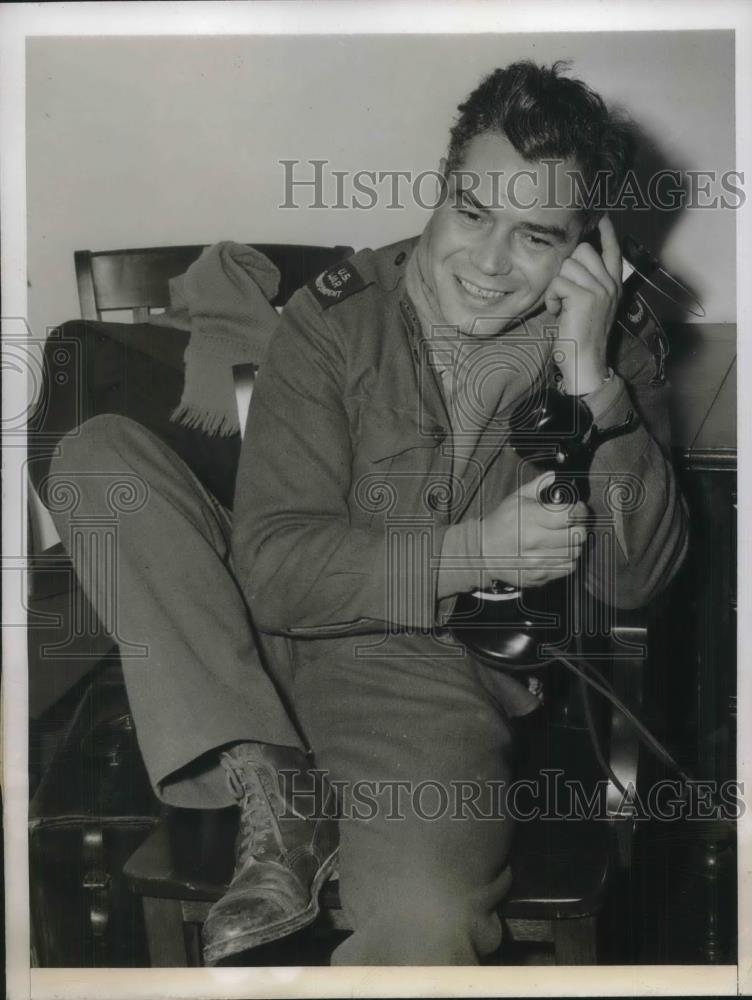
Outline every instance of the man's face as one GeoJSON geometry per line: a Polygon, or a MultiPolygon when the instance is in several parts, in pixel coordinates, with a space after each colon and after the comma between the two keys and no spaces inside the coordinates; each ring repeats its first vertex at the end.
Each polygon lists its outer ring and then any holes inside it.
{"type": "Polygon", "coordinates": [[[487,336],[509,329],[519,319],[533,314],[543,302],[548,285],[557,274],[564,260],[573,252],[582,234],[582,222],[574,209],[553,204],[568,201],[569,183],[564,171],[577,169],[573,160],[555,166],[525,161],[501,133],[490,133],[474,137],[468,145],[461,168],[450,176],[448,195],[443,204],[435,210],[427,227],[430,276],[443,318],[466,334],[487,336]],[[567,197],[553,198],[550,193],[555,180],[557,189],[567,197]],[[510,188],[510,178],[517,174],[517,178],[510,188]]]}

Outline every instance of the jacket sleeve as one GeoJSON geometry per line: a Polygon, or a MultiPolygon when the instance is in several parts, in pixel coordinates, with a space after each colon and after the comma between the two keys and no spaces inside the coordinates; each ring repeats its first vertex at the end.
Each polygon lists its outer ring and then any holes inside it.
{"type": "MultiPolygon", "coordinates": [[[[429,551],[423,559],[393,559],[383,528],[371,530],[352,523],[348,501],[351,487],[353,447],[347,409],[345,354],[338,331],[325,318],[307,290],[298,292],[283,313],[255,383],[239,465],[233,515],[232,562],[256,624],[262,632],[315,637],[382,631],[384,622],[418,628],[430,628],[436,617],[436,574],[429,551]]],[[[439,552],[444,530],[437,522],[433,551],[439,552]]]]}
{"type": "Polygon", "coordinates": [[[587,588],[599,599],[617,607],[634,608],[648,603],[667,585],[680,566],[688,545],[688,518],[685,503],[679,492],[671,463],[668,405],[670,385],[656,375],[656,359],[646,344],[654,330],[646,329],[641,340],[625,332],[615,364],[617,373],[612,382],[586,397],[598,427],[604,429],[621,424],[632,411],[635,420],[628,433],[603,443],[594,454],[590,472],[590,506],[594,516],[594,530],[585,565],[587,588]]]}

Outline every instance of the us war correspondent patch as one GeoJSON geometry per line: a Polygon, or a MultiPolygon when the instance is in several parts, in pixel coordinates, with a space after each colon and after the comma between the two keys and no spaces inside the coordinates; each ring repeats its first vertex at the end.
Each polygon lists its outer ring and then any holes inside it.
{"type": "Polygon", "coordinates": [[[669,343],[665,331],[657,317],[648,306],[645,300],[638,295],[629,301],[623,313],[625,329],[649,351],[652,356],[654,368],[650,384],[658,386],[665,384],[666,380],[666,361],[669,351],[669,343]],[[648,324],[652,317],[653,323],[648,324]]]}
{"type": "Polygon", "coordinates": [[[351,263],[347,262],[326,270],[313,281],[308,286],[322,307],[326,308],[342,301],[352,294],[365,288],[367,284],[355,267],[351,263]]]}

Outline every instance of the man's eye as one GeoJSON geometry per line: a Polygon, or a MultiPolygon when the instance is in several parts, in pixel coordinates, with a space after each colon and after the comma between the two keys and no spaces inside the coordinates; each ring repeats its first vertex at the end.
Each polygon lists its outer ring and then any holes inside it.
{"type": "Polygon", "coordinates": [[[458,213],[470,222],[475,223],[482,221],[482,216],[476,211],[463,207],[458,207],[458,213]]]}
{"type": "Polygon", "coordinates": [[[527,233],[523,237],[528,244],[538,248],[550,247],[552,245],[549,240],[537,236],[531,233],[527,233]]]}

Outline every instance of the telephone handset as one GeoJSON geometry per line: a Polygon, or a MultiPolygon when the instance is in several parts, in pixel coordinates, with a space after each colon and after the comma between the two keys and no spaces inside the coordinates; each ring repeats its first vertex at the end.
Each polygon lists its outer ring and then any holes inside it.
{"type": "MultiPolygon", "coordinates": [[[[456,638],[465,645],[485,664],[506,670],[529,670],[546,664],[556,654],[547,655],[546,649],[562,651],[570,631],[564,612],[574,605],[568,594],[569,579],[553,581],[540,587],[521,589],[510,583],[495,580],[489,589],[460,594],[448,624],[456,638]]],[[[605,440],[629,432],[633,421],[632,413],[623,424],[603,431],[595,426],[589,407],[578,397],[544,387],[517,407],[510,417],[510,443],[520,457],[534,463],[538,472],[553,471],[556,477],[539,498],[546,504],[572,504],[589,499],[588,471],[594,450],[605,440]]],[[[585,238],[600,253],[602,249],[598,230],[594,230],[585,238]]],[[[625,283],[637,272],[624,255],[625,283]]]]}
{"type": "MultiPolygon", "coordinates": [[[[657,293],[698,318],[705,317],[705,310],[701,302],[685,284],[663,267],[660,261],[633,237],[628,234],[621,239],[623,299],[636,293],[638,298],[645,303],[637,289],[644,284],[648,285],[657,293]]],[[[582,240],[591,244],[599,253],[603,253],[599,231],[596,227],[582,240]]]]}
{"type": "MultiPolygon", "coordinates": [[[[469,648],[482,662],[500,669],[529,671],[550,662],[566,645],[570,623],[565,620],[565,610],[573,605],[569,592],[570,577],[535,588],[520,589],[503,581],[495,581],[489,589],[460,594],[448,624],[457,639],[469,648]]],[[[588,502],[588,471],[593,453],[604,440],[630,432],[633,414],[623,424],[604,430],[595,427],[589,408],[581,399],[545,387],[517,407],[511,417],[510,443],[522,458],[535,462],[540,471],[553,470],[556,478],[541,497],[542,502],[572,504],[578,500],[588,502]]],[[[704,308],[682,282],[665,270],[657,259],[633,238],[627,235],[622,240],[623,280],[622,304],[635,299],[660,324],[639,290],[644,283],[695,315],[704,316],[704,308]]],[[[600,254],[602,250],[599,229],[594,229],[585,238],[600,254]]]]}
{"type": "MultiPolygon", "coordinates": [[[[555,650],[564,651],[571,631],[565,613],[575,605],[568,593],[571,578],[564,578],[538,587],[521,589],[505,581],[494,581],[489,589],[459,594],[448,625],[457,639],[485,664],[501,669],[529,671],[550,661],[555,650]]],[[[534,463],[538,472],[555,471],[554,482],[545,488],[540,498],[543,503],[568,505],[589,499],[588,471],[593,452],[604,441],[630,431],[633,420],[632,413],[623,424],[602,431],[595,426],[590,410],[581,399],[546,387],[533,397],[519,405],[512,414],[510,442],[520,457],[534,463]]]]}

